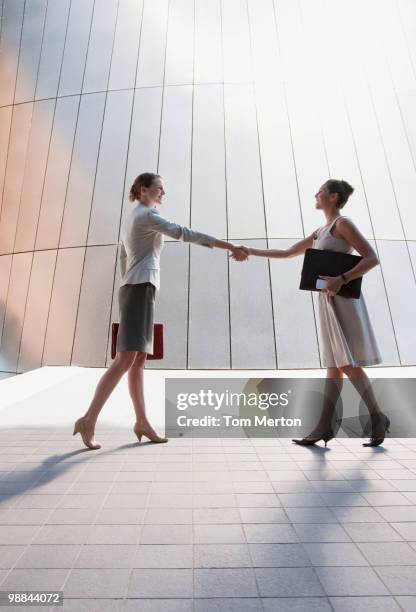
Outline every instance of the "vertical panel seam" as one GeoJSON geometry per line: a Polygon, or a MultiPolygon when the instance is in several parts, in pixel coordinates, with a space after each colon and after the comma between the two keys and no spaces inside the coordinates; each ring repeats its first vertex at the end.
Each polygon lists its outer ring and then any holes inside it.
{"type": "MultiPolygon", "coordinates": [[[[227,149],[226,126],[225,97],[224,65],[223,22],[222,0],[218,0],[220,16],[220,29],[221,51],[222,82],[221,85],[222,90],[223,122],[224,161],[224,176],[225,198],[225,210],[226,232],[226,240],[229,240],[228,204],[228,193],[227,170],[227,149]]],[[[227,256],[227,273],[228,295],[228,313],[229,335],[229,359],[230,369],[233,370],[232,345],[232,330],[231,307],[231,293],[230,270],[230,258],[227,256]]]]}
{"type": "MultiPolygon", "coordinates": [[[[114,293],[118,262],[119,262],[119,247],[124,200],[126,187],[127,173],[130,151],[131,135],[137,90],[134,87],[128,90],[132,90],[132,100],[130,120],[127,143],[125,168],[122,191],[122,199],[121,203],[118,227],[118,234],[116,256],[114,271],[113,283],[111,297],[107,337],[105,365],[107,363],[110,338],[111,323],[114,300],[114,293]]],[[[141,12],[138,36],[139,36],[135,72],[133,83],[136,84],[140,56],[140,52],[142,33],[144,10],[144,6],[145,0],[141,0],[141,12]]]]}
{"type": "MultiPolygon", "coordinates": [[[[253,74],[252,87],[253,101],[256,119],[257,148],[258,152],[260,174],[264,221],[266,241],[266,247],[269,248],[269,244],[267,220],[264,189],[263,174],[263,169],[261,153],[261,148],[259,127],[256,82],[254,72],[253,38],[248,1],[250,0],[245,0],[246,11],[248,24],[250,47],[250,55],[252,63],[252,76],[253,74]]],[[[271,310],[275,357],[275,366],[278,370],[277,334],[276,331],[277,321],[275,318],[273,296],[273,289],[272,284],[270,258],[267,258],[267,267],[269,282],[271,310]]]]}
{"type": "MultiPolygon", "coordinates": [[[[90,226],[96,183],[103,133],[106,114],[108,96],[109,94],[108,89],[110,77],[116,30],[120,0],[116,0],[117,5],[116,12],[110,59],[107,78],[107,89],[104,95],[104,102],[100,133],[95,168],[93,183],[93,188],[90,203],[89,215],[86,236],[86,241],[82,267],[81,274],[81,278],[75,319],[75,323],[70,360],[70,365],[72,365],[75,342],[77,331],[78,319],[84,279],[85,264],[89,248],[95,248],[88,246],[88,238],[90,226]]],[[[82,86],[83,88],[84,82],[85,72],[88,60],[88,51],[87,53],[82,86]]],[[[91,23],[90,35],[91,37],[91,31],[94,20],[94,14],[93,15],[91,23]]],[[[106,354],[104,356],[104,365],[105,367],[106,354]]],[[[94,12],[95,14],[95,4],[94,6],[94,12]]],[[[116,258],[117,256],[117,248],[116,250],[116,258]]]]}
{"type": "MultiPolygon", "coordinates": [[[[59,246],[61,237],[67,197],[69,182],[71,174],[73,157],[79,120],[80,109],[81,105],[82,95],[81,92],[78,97],[78,102],[77,115],[74,130],[74,136],[72,144],[67,181],[65,190],[64,201],[57,244],[57,253],[55,265],[53,273],[52,285],[48,311],[47,321],[42,352],[42,365],[44,362],[44,352],[46,343],[48,327],[49,323],[50,309],[52,301],[54,287],[56,271],[58,263],[60,250],[61,250],[59,246]]],[[[82,78],[81,86],[80,90],[82,90],[86,67],[86,60],[88,52],[91,31],[96,0],[93,0],[89,33],[82,78]]],[[[66,45],[65,45],[61,63],[61,75],[62,73],[62,67],[64,62],[66,45]]],[[[68,15],[68,21],[69,23],[71,9],[68,15]]],[[[71,350],[71,356],[69,362],[71,364],[72,349],[71,350]]],[[[60,84],[58,82],[58,94],[60,84]]],[[[81,247],[86,249],[86,246],[81,247]]],[[[74,336],[75,334],[75,327],[74,329],[74,336]]]]}
{"type": "MultiPolygon", "coordinates": [[[[287,119],[292,156],[296,186],[298,196],[299,210],[303,235],[305,238],[305,229],[300,195],[298,171],[296,163],[291,120],[288,104],[285,77],[282,81],[283,96],[287,119]]],[[[310,296],[312,310],[314,319],[317,354],[321,368],[322,366],[322,359],[320,347],[316,313],[312,293],[310,296]]],[[[274,20],[278,50],[281,57],[281,48],[277,14],[276,7],[276,0],[273,0],[272,4],[273,6],[274,20]]]]}

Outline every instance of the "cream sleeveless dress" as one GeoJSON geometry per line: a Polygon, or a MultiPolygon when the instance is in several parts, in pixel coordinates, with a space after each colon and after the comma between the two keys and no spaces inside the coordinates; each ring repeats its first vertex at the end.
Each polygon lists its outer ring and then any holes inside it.
{"type": "MultiPolygon", "coordinates": [[[[348,365],[355,367],[375,365],[381,362],[381,358],[362,292],[359,299],[347,298],[337,295],[331,297],[320,291],[318,298],[318,311],[322,350],[322,366],[327,367],[342,367],[348,365]]],[[[353,250],[344,239],[334,237],[331,232],[336,219],[328,227],[324,227],[317,230],[313,244],[313,248],[348,253],[353,250]]]]}

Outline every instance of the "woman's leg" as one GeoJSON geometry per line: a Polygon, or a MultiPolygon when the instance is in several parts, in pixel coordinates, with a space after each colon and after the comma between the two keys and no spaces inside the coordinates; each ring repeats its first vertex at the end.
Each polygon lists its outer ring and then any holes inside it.
{"type": "Polygon", "coordinates": [[[139,439],[144,435],[153,442],[168,442],[167,438],[159,436],[155,431],[146,416],[144,392],[144,367],[147,353],[138,352],[135,359],[128,370],[128,385],[136,416],[136,422],[134,427],[134,431],[139,439]]]}
{"type": "Polygon", "coordinates": [[[100,379],[98,383],[91,403],[84,417],[84,425],[87,436],[92,438],[94,434],[94,430],[97,419],[100,412],[108,398],[134,360],[136,353],[135,351],[128,351],[124,352],[118,352],[113,362],[100,379]]]}
{"type": "Polygon", "coordinates": [[[333,437],[336,432],[333,428],[333,421],[335,409],[342,388],[343,378],[343,374],[341,370],[337,368],[328,368],[325,386],[323,404],[320,416],[318,422],[310,434],[299,440],[294,438],[292,441],[300,445],[307,446],[313,444],[321,439],[325,439],[325,447],[327,441],[333,437]]]}
{"type": "Polygon", "coordinates": [[[142,352],[138,352],[134,360],[131,364],[128,371],[128,385],[129,391],[133,404],[136,416],[136,424],[145,429],[152,428],[147,418],[145,409],[144,386],[144,367],[147,353],[142,352]]]}
{"type": "Polygon", "coordinates": [[[372,389],[370,381],[364,370],[360,367],[347,366],[341,369],[347,375],[365,403],[370,415],[372,426],[371,437],[374,438],[384,439],[386,427],[386,422],[383,414],[378,405],[376,398],[372,389]]]}
{"type": "Polygon", "coordinates": [[[363,369],[360,367],[346,366],[341,369],[348,377],[364,401],[371,415],[381,414],[381,412],[371,386],[370,380],[363,369]]]}
{"type": "Polygon", "coordinates": [[[343,373],[341,369],[334,367],[332,367],[327,369],[327,373],[325,385],[323,405],[319,420],[313,431],[308,437],[321,436],[332,429],[334,413],[337,402],[343,386],[343,373]]]}

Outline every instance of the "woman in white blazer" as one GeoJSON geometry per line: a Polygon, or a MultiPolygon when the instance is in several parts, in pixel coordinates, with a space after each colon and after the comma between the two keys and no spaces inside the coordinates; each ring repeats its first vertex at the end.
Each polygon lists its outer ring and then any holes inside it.
{"type": "Polygon", "coordinates": [[[128,384],[136,415],[134,431],[140,441],[143,435],[153,442],[166,442],[167,438],[161,437],[155,432],[146,415],[144,397],[143,372],[147,354],[153,350],[153,322],[155,293],[159,286],[160,258],[165,236],[211,248],[219,248],[231,251],[233,258],[241,261],[247,258],[247,249],[173,223],[163,218],[155,207],[160,205],[165,194],[162,177],[153,173],[143,173],[136,178],[131,188],[129,200],[138,204],[130,211],[122,228],[120,248],[120,263],[122,277],[118,294],[120,315],[120,322],[117,340],[117,351],[115,359],[99,381],[92,401],[85,415],[76,421],[73,434],[80,433],[84,443],[89,449],[97,449],[102,446],[95,441],[94,434],[96,421],[104,404],[124,374],[128,371],[128,384]]]}

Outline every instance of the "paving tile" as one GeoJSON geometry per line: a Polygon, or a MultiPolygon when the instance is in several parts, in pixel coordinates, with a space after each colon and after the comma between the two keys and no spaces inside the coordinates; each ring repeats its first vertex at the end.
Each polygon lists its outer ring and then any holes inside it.
{"type": "Polygon", "coordinates": [[[65,508],[60,508],[53,511],[46,521],[47,524],[68,525],[72,524],[76,525],[78,524],[91,525],[94,521],[98,511],[98,507],[93,508],[75,508],[71,509],[65,508]]]}
{"type": "Polygon", "coordinates": [[[87,540],[89,533],[90,527],[86,525],[46,525],[41,528],[39,532],[33,540],[33,544],[82,544],[87,540]]]}
{"type": "Polygon", "coordinates": [[[25,544],[29,543],[40,527],[36,526],[20,526],[0,525],[0,545],[6,545],[25,544]]]}
{"type": "MultiPolygon", "coordinates": [[[[214,493],[218,491],[203,490],[199,491],[197,489],[200,484],[201,488],[213,486],[217,484],[224,488],[227,493],[230,486],[226,483],[203,483],[181,482],[171,482],[161,482],[141,483],[151,487],[150,488],[151,492],[155,494],[168,494],[166,493],[178,494],[207,493],[214,493]]],[[[223,492],[222,490],[218,492],[223,492]]]]}
{"type": "Polygon", "coordinates": [[[134,544],[138,543],[139,532],[139,528],[133,525],[95,525],[90,528],[87,543],[90,544],[134,544]]]}
{"type": "Polygon", "coordinates": [[[192,545],[160,545],[140,544],[137,548],[133,563],[133,567],[137,568],[160,569],[184,569],[193,567],[193,549],[192,545]]]}
{"type": "Polygon", "coordinates": [[[193,594],[192,570],[188,569],[140,569],[132,571],[127,597],[152,598],[191,598],[193,594]]]}
{"type": "Polygon", "coordinates": [[[279,524],[249,524],[244,526],[247,542],[252,543],[297,543],[298,539],[295,530],[291,525],[279,524]]]}
{"type": "Polygon", "coordinates": [[[350,482],[343,480],[326,480],[322,481],[314,481],[310,482],[312,491],[315,491],[319,493],[353,493],[354,490],[350,482]]]}
{"type": "Polygon", "coordinates": [[[195,607],[194,612],[263,612],[262,604],[260,599],[248,598],[212,598],[208,599],[195,599],[194,602],[195,607]]]}
{"type": "Polygon", "coordinates": [[[37,591],[39,590],[54,591],[62,590],[65,580],[70,570],[64,569],[13,569],[3,581],[0,588],[4,591],[13,590],[37,591]]]}
{"type": "Polygon", "coordinates": [[[236,524],[241,522],[240,512],[242,516],[245,509],[238,510],[237,508],[193,508],[193,520],[194,524],[236,524]]]}
{"type": "Polygon", "coordinates": [[[299,544],[249,544],[249,548],[252,560],[253,567],[305,567],[310,565],[309,559],[303,546],[299,544]]]}
{"type": "Polygon", "coordinates": [[[321,524],[309,524],[311,523],[304,524],[298,523],[293,525],[300,542],[350,542],[350,538],[341,525],[335,523],[321,524]]]}
{"type": "Polygon", "coordinates": [[[110,494],[105,500],[103,508],[125,508],[129,509],[138,508],[144,508],[147,506],[147,502],[148,498],[147,494],[110,494]]]}
{"type": "MultiPolygon", "coordinates": [[[[117,494],[124,495],[124,494],[131,495],[145,495],[147,496],[152,488],[152,482],[114,482],[110,487],[112,496],[117,494]]],[[[96,484],[102,484],[101,482],[96,484]]]]}
{"type": "Polygon", "coordinates": [[[71,495],[93,495],[103,495],[107,494],[112,490],[113,484],[109,482],[75,482],[70,486],[69,493],[71,495]]]}
{"type": "Polygon", "coordinates": [[[165,495],[163,494],[151,494],[148,499],[147,504],[149,508],[192,508],[193,503],[192,500],[192,495],[186,494],[165,495]]]}
{"type": "Polygon", "coordinates": [[[171,524],[192,524],[192,509],[183,509],[171,508],[167,509],[161,508],[148,508],[145,513],[144,518],[144,524],[171,524]]]}
{"type": "Polygon", "coordinates": [[[412,492],[416,491],[416,478],[413,480],[390,480],[389,483],[394,489],[399,491],[402,492],[412,492]]]}
{"type": "Polygon", "coordinates": [[[143,525],[140,536],[140,544],[191,544],[193,540],[192,525],[143,525]]]}
{"type": "Polygon", "coordinates": [[[330,599],[334,612],[400,612],[401,608],[392,597],[331,597],[330,599]]]}
{"type": "Polygon", "coordinates": [[[209,525],[194,525],[194,543],[202,544],[217,543],[231,544],[234,543],[245,543],[245,536],[242,525],[217,525],[211,524],[209,525]]]}
{"type": "Polygon", "coordinates": [[[277,610],[280,612],[332,612],[332,609],[326,597],[286,597],[284,598],[267,598],[262,600],[263,602],[264,612],[276,612],[277,610]]]}
{"type": "Polygon", "coordinates": [[[378,479],[380,480],[360,480],[356,481],[350,480],[349,483],[352,489],[357,492],[371,492],[394,491],[395,489],[394,485],[390,482],[384,480],[378,479]]]}
{"type": "Polygon", "coordinates": [[[107,545],[88,545],[83,546],[77,559],[74,567],[82,569],[94,569],[129,568],[133,567],[133,562],[136,551],[136,545],[119,545],[115,544],[107,545]]]}
{"type": "Polygon", "coordinates": [[[410,541],[416,541],[416,522],[401,522],[399,523],[391,523],[391,527],[401,535],[405,540],[410,541]]]}
{"type": "Polygon", "coordinates": [[[271,483],[269,482],[233,482],[233,490],[235,494],[274,494],[275,492],[271,483]]]}
{"type": "Polygon", "coordinates": [[[252,569],[232,569],[225,568],[221,569],[194,569],[194,597],[257,597],[257,590],[254,573],[252,569]]]}
{"type": "Polygon", "coordinates": [[[67,493],[61,500],[57,505],[58,508],[67,509],[93,508],[97,509],[102,506],[105,496],[101,494],[88,495],[86,494],[76,494],[67,493]]]}
{"type": "Polygon", "coordinates": [[[401,506],[412,505],[412,503],[406,496],[399,492],[366,492],[368,493],[363,493],[363,497],[370,503],[370,505],[375,507],[382,506],[401,506]]]}
{"type": "Polygon", "coordinates": [[[379,508],[377,511],[370,507],[333,507],[331,509],[337,518],[342,523],[358,522],[365,523],[379,523],[385,522],[385,520],[378,511],[383,509],[379,508]]]}
{"type": "Polygon", "coordinates": [[[1,545],[0,548],[0,569],[9,569],[13,567],[18,559],[26,548],[25,546],[1,545]]]}
{"type": "Polygon", "coordinates": [[[312,483],[306,480],[296,481],[293,482],[289,481],[276,480],[271,483],[275,492],[279,494],[282,493],[314,493],[315,491],[312,483]]]}
{"type": "Polygon", "coordinates": [[[252,567],[248,545],[245,544],[199,544],[194,546],[194,567],[199,568],[239,568],[252,567]]]}
{"type": "MultiPolygon", "coordinates": [[[[399,535],[400,531],[395,529],[387,523],[343,523],[343,527],[354,542],[389,542],[402,541],[402,537],[399,535]]],[[[401,523],[398,525],[406,525],[405,523],[401,523]]],[[[416,529],[415,531],[415,537],[416,535],[416,529]]]]}
{"type": "MultiPolygon", "coordinates": [[[[124,604],[123,600],[117,599],[73,599],[65,598],[62,609],[66,612],[124,612],[124,604]]],[[[56,610],[62,610],[59,606],[56,610]]]]}
{"type": "Polygon", "coordinates": [[[140,509],[133,509],[119,508],[115,509],[109,508],[105,508],[100,511],[96,517],[94,522],[98,525],[100,524],[117,525],[136,525],[142,523],[146,512],[144,508],[140,509]]]}
{"type": "Polygon", "coordinates": [[[416,551],[406,542],[383,542],[381,543],[362,543],[358,544],[358,547],[369,561],[371,565],[376,566],[384,565],[388,566],[393,565],[416,565],[416,551]]]}
{"type": "Polygon", "coordinates": [[[371,567],[316,567],[315,569],[326,592],[330,596],[349,596],[372,595],[388,595],[389,593],[383,583],[371,567]]]}
{"type": "Polygon", "coordinates": [[[21,508],[52,508],[56,507],[58,503],[62,500],[62,495],[44,494],[35,495],[31,494],[22,495],[16,505],[16,507],[21,508]]]}
{"type": "Polygon", "coordinates": [[[19,509],[15,508],[12,512],[9,512],[3,516],[0,517],[0,525],[43,525],[52,511],[48,508],[32,509],[19,509]]]}
{"type": "Polygon", "coordinates": [[[289,523],[289,519],[284,509],[280,508],[240,508],[241,522],[246,523],[289,523]]]}
{"type": "Polygon", "coordinates": [[[321,493],[321,496],[327,506],[334,507],[338,506],[343,507],[345,506],[350,507],[359,507],[368,506],[369,502],[365,498],[365,496],[359,493],[355,492],[329,492],[325,493],[321,493]]]}
{"type": "Polygon", "coordinates": [[[25,552],[16,564],[16,568],[43,569],[64,569],[72,567],[81,547],[75,544],[67,545],[38,545],[32,544],[25,552]]]}
{"type": "Polygon", "coordinates": [[[87,466],[84,472],[80,473],[78,479],[78,484],[90,482],[93,483],[102,483],[100,482],[108,483],[112,483],[115,479],[118,474],[118,471],[111,471],[108,469],[100,469],[99,471],[96,465],[96,471],[94,471],[87,466]]]}
{"type": "Polygon", "coordinates": [[[395,522],[416,522],[416,506],[387,506],[385,507],[378,507],[377,510],[380,515],[388,522],[392,523],[395,522]]]}
{"type": "Polygon", "coordinates": [[[193,508],[230,508],[237,507],[237,502],[235,494],[213,494],[211,495],[197,494],[193,496],[193,508]]]}
{"type": "Polygon", "coordinates": [[[308,480],[304,472],[300,470],[296,470],[278,471],[268,470],[266,473],[271,481],[275,482],[280,481],[303,481],[308,480]]]}
{"type": "Polygon", "coordinates": [[[312,506],[308,508],[285,508],[286,513],[292,523],[339,523],[337,518],[332,510],[324,507],[313,508],[312,506]]]}
{"type": "Polygon", "coordinates": [[[126,612],[193,612],[193,599],[128,599],[127,598],[125,608],[122,609],[126,612]]]}
{"type": "Polygon", "coordinates": [[[70,598],[122,598],[127,592],[130,570],[126,569],[72,569],[65,586],[65,597],[70,598]]]}
{"type": "Polygon", "coordinates": [[[324,595],[322,588],[316,575],[312,568],[302,568],[292,567],[290,568],[275,568],[271,569],[261,568],[255,568],[255,572],[260,595],[263,597],[288,597],[319,596],[324,595]]]}
{"type": "Polygon", "coordinates": [[[368,566],[369,564],[365,557],[361,553],[355,544],[351,543],[321,543],[305,543],[304,545],[311,562],[315,566],[328,566],[332,567],[339,566],[368,566]]]}
{"type": "Polygon", "coordinates": [[[414,612],[416,609],[416,597],[408,596],[399,596],[401,597],[396,597],[396,600],[401,607],[404,611],[405,612],[414,612]]]}
{"type": "Polygon", "coordinates": [[[378,574],[386,586],[393,595],[416,595],[416,566],[403,566],[394,566],[382,567],[380,566],[375,568],[378,574]]]}

